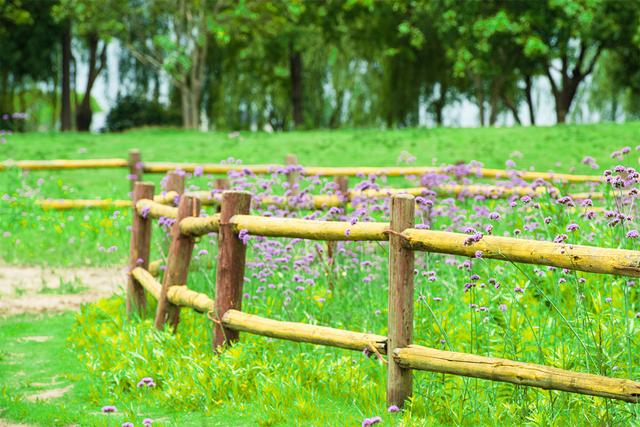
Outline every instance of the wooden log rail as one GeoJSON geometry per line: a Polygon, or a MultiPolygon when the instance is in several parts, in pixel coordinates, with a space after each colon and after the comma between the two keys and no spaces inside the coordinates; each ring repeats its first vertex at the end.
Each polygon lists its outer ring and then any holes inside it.
{"type": "Polygon", "coordinates": [[[469,235],[442,231],[411,229],[407,229],[402,233],[405,238],[405,243],[414,250],[472,257],[478,251],[482,251],[482,257],[522,263],[545,265],[588,272],[635,277],[640,277],[640,251],[606,248],[569,244],[495,236],[485,236],[475,243],[468,243],[469,235]]]}
{"type": "MultiPolygon", "coordinates": [[[[483,257],[522,263],[545,265],[581,271],[635,277],[640,277],[640,252],[631,250],[607,248],[496,236],[484,236],[477,242],[468,244],[468,234],[409,228],[402,233],[406,244],[413,250],[472,257],[480,250],[483,257]]],[[[265,217],[249,215],[236,215],[230,219],[235,231],[246,230],[251,235],[270,237],[282,237],[329,241],[381,241],[388,240],[389,223],[375,222],[359,222],[354,225],[341,221],[326,221],[265,217]]],[[[189,217],[180,223],[181,230],[185,235],[198,236],[219,230],[219,214],[201,218],[189,217]]],[[[144,209],[149,209],[145,212],[152,217],[164,216],[171,218],[176,218],[177,209],[147,200],[141,200],[137,205],[137,213],[142,213],[144,209]]]]}
{"type": "Polygon", "coordinates": [[[480,356],[464,353],[439,350],[415,345],[411,345],[407,347],[394,349],[392,357],[398,364],[406,368],[485,379],[552,390],[557,390],[620,400],[637,404],[640,400],[640,382],[624,379],[613,378],[590,374],[573,372],[548,366],[529,363],[518,362],[506,359],[480,356]]]}
{"type": "Polygon", "coordinates": [[[369,349],[377,351],[381,354],[386,354],[386,347],[387,337],[373,334],[355,332],[327,327],[295,322],[281,321],[265,318],[235,310],[228,310],[221,318],[222,324],[227,328],[273,338],[295,341],[359,351],[369,349]]]}
{"type": "MultiPolygon", "coordinates": [[[[402,368],[458,375],[512,383],[515,384],[603,397],[637,403],[640,399],[640,383],[628,380],[574,372],[547,366],[456,352],[443,351],[416,345],[411,345],[393,350],[392,357],[402,368]]],[[[360,351],[367,349],[375,350],[380,354],[387,354],[387,336],[356,332],[327,327],[296,322],[280,321],[249,314],[236,310],[229,310],[219,319],[226,328],[273,338],[360,351]]],[[[205,313],[213,311],[214,301],[204,294],[189,290],[184,286],[175,286],[170,288],[168,298],[173,304],[205,313]]],[[[159,298],[162,285],[152,277],[150,273],[139,267],[134,269],[131,273],[155,299],[159,298]]]]}
{"type": "Polygon", "coordinates": [[[136,203],[135,207],[138,214],[144,216],[149,216],[153,218],[165,217],[174,219],[177,218],[178,208],[166,205],[147,199],[142,199],[136,203]]]}
{"type": "MultiPolygon", "coordinates": [[[[451,167],[433,167],[423,166],[401,167],[314,167],[302,167],[300,174],[310,176],[342,176],[375,175],[398,176],[421,175],[432,173],[449,174],[453,171],[451,167]]],[[[232,171],[246,171],[256,174],[270,174],[276,171],[285,169],[286,165],[235,165],[159,162],[145,162],[139,169],[140,173],[164,173],[180,169],[191,173],[197,168],[201,168],[203,173],[212,174],[226,174],[232,171]]],[[[54,160],[36,160],[6,161],[0,164],[0,170],[16,167],[23,170],[51,170],[93,168],[131,168],[129,159],[114,158],[112,159],[54,160]]],[[[603,182],[602,176],[596,175],[582,175],[547,172],[516,171],[486,168],[470,167],[471,173],[477,176],[488,178],[508,178],[512,176],[516,176],[526,181],[533,181],[537,179],[543,179],[551,182],[580,183],[603,182]]]]}
{"type": "MultiPolygon", "coordinates": [[[[178,306],[191,308],[202,313],[207,313],[213,310],[214,305],[214,301],[205,294],[190,290],[183,285],[169,287],[167,297],[170,302],[178,306]]],[[[131,275],[157,300],[160,299],[162,284],[155,279],[151,273],[141,267],[137,267],[131,271],[131,275]]]]}
{"type": "Polygon", "coordinates": [[[129,168],[129,163],[127,159],[113,158],[111,159],[97,159],[75,160],[33,160],[11,161],[6,161],[1,164],[0,170],[7,168],[14,167],[23,170],[53,170],[76,169],[120,168],[129,168]]]}

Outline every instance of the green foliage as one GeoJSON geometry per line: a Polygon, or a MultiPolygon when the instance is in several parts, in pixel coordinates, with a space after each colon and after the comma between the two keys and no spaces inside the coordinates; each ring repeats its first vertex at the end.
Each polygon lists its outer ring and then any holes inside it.
{"type": "Polygon", "coordinates": [[[106,130],[113,132],[118,132],[137,127],[148,126],[178,126],[180,123],[180,116],[168,110],[167,108],[156,102],[150,101],[143,97],[132,95],[119,97],[107,116],[106,123],[106,130]]]}

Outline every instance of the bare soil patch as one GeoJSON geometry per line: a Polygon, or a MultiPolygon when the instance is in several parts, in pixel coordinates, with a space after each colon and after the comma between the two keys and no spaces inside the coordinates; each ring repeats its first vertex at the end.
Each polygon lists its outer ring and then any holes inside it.
{"type": "Polygon", "coordinates": [[[79,309],[79,305],[112,295],[124,289],[127,277],[125,269],[113,267],[107,268],[53,268],[10,266],[0,265],[0,316],[6,316],[24,313],[30,313],[59,312],[79,309]]]}

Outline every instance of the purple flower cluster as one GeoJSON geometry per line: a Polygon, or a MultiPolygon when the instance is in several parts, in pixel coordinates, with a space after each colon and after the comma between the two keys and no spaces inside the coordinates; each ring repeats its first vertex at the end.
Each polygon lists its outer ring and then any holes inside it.
{"type": "Polygon", "coordinates": [[[368,427],[378,423],[382,422],[382,418],[379,416],[375,416],[371,418],[365,418],[367,419],[363,420],[361,426],[364,427],[368,427]]]}
{"type": "Polygon", "coordinates": [[[151,388],[156,386],[155,382],[154,382],[153,378],[149,377],[143,377],[137,384],[137,386],[138,388],[145,387],[151,388]]]}

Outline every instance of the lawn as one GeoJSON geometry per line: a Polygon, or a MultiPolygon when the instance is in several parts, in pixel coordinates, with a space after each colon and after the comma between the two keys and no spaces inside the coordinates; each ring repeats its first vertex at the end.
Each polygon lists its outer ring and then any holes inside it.
{"type": "MultiPolygon", "coordinates": [[[[359,425],[364,418],[381,415],[383,425],[551,425],[634,424],[640,415],[637,405],[578,395],[416,371],[413,400],[402,414],[389,414],[385,402],[386,367],[361,353],[272,340],[243,333],[241,343],[218,357],[210,349],[211,322],[204,316],[185,310],[177,335],[153,330],[151,318],[126,320],[122,296],[117,296],[85,306],[78,314],[16,316],[0,320],[0,418],[40,425],[119,425],[128,420],[139,426],[147,416],[157,421],[154,425],[359,425]],[[38,391],[72,386],[64,397],[42,401],[28,400],[38,391]],[[142,377],[153,377],[156,388],[136,387],[142,377]],[[106,416],[99,411],[105,405],[115,405],[119,412],[106,416]],[[49,336],[42,342],[27,337],[49,336]]],[[[436,348],[514,359],[621,378],[640,379],[640,295],[635,280],[493,261],[420,253],[416,255],[415,342],[436,348]]],[[[618,164],[637,167],[640,123],[620,125],[561,126],[553,128],[353,130],[255,134],[198,133],[155,129],[108,135],[56,134],[11,135],[0,151],[5,158],[28,159],[125,157],[128,149],[139,148],[145,161],[218,162],[232,157],[246,163],[282,163],[286,154],[295,154],[302,165],[361,166],[397,165],[410,153],[418,165],[437,165],[476,160],[488,167],[504,168],[509,159],[521,169],[598,174],[618,164]],[[618,160],[610,156],[627,145],[632,151],[618,160]],[[596,168],[582,162],[587,155],[595,159],[596,168]]],[[[387,245],[376,243],[339,243],[336,263],[329,264],[321,243],[250,237],[243,310],[268,317],[386,335],[387,245]]],[[[130,210],[43,211],[32,203],[37,198],[125,198],[129,189],[125,170],[20,172],[12,169],[0,173],[3,202],[0,223],[0,259],[11,264],[78,266],[124,265],[128,260],[130,210]]],[[[594,205],[626,214],[618,224],[600,212],[590,217],[545,195],[536,201],[433,197],[432,228],[459,232],[469,227],[489,233],[549,241],[566,233],[567,242],[638,250],[637,240],[626,235],[638,227],[636,199],[626,202],[604,185],[605,200],[593,200],[594,205]]],[[[212,295],[215,286],[216,236],[204,236],[197,243],[188,287],[212,295]]],[[[388,203],[368,200],[354,211],[346,213],[269,211],[278,215],[315,215],[320,219],[388,220],[388,203]]],[[[283,177],[233,177],[234,184],[255,193],[283,194],[283,177]]],[[[166,234],[154,227],[154,259],[166,248],[166,234]]],[[[325,193],[327,181],[308,178],[303,183],[315,193],[325,193]]],[[[208,188],[213,177],[203,176],[187,180],[193,188],[208,188]]],[[[406,180],[389,180],[393,185],[416,185],[406,180]]],[[[351,187],[370,178],[352,178],[351,187]]],[[[563,192],[582,191],[585,187],[572,187],[563,192]]],[[[383,177],[371,184],[386,185],[383,177]]]]}

